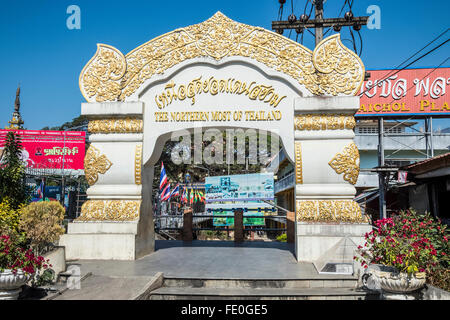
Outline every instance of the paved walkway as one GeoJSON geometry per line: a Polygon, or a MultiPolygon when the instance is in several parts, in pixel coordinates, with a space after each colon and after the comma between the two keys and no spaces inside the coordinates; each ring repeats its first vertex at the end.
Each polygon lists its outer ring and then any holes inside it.
{"type": "Polygon", "coordinates": [[[227,241],[204,241],[196,240],[189,244],[181,241],[167,241],[157,240],[155,246],[157,251],[138,260],[132,261],[121,261],[81,260],[74,262],[80,265],[82,276],[91,273],[93,274],[81,282],[81,289],[66,291],[55,299],[131,299],[144,289],[147,283],[159,272],[163,272],[165,277],[215,279],[300,279],[320,277],[311,263],[298,263],[293,255],[294,245],[285,243],[256,241],[239,244],[227,241]]]}

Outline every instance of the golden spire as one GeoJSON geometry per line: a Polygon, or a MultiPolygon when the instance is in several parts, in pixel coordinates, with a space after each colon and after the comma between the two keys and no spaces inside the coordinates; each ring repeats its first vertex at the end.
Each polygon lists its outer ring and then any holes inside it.
{"type": "Polygon", "coordinates": [[[24,122],[21,117],[20,112],[20,85],[19,83],[16,93],[16,97],[15,101],[14,110],[12,117],[12,118],[9,122],[10,125],[5,127],[5,129],[12,130],[18,130],[23,129],[23,126],[24,122]]]}

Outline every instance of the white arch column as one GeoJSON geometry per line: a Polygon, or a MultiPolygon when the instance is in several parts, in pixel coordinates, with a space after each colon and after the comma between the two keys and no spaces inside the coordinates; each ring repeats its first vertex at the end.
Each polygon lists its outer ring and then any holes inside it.
{"type": "Polygon", "coordinates": [[[316,262],[320,261],[322,266],[333,248],[342,240],[349,239],[354,246],[363,243],[365,233],[370,231],[371,227],[363,215],[359,206],[353,199],[356,193],[355,185],[359,172],[359,153],[354,141],[355,113],[359,107],[359,97],[299,97],[294,100],[294,120],[296,187],[296,242],[295,250],[298,261],[316,262]]]}
{"type": "Polygon", "coordinates": [[[89,117],[90,144],[85,159],[85,175],[90,186],[87,191],[88,200],[83,204],[80,217],[68,225],[68,233],[61,237],[60,244],[66,247],[66,259],[102,259],[133,260],[140,256],[152,252],[154,247],[153,223],[148,222],[147,216],[141,214],[143,205],[142,189],[143,179],[149,179],[151,185],[152,177],[142,175],[143,133],[143,121],[142,117],[144,106],[143,102],[107,102],[103,103],[82,103],[82,114],[89,117]],[[148,227],[143,232],[139,225],[148,227]],[[138,242],[145,242],[140,246],[138,242]]]}

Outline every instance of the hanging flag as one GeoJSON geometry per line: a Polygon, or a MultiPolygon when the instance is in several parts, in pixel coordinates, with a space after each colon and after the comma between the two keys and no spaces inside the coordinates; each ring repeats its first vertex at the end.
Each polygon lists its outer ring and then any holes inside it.
{"type": "Polygon", "coordinates": [[[399,169],[398,174],[398,182],[401,183],[406,183],[407,181],[407,172],[405,171],[400,171],[399,169]]]}
{"type": "Polygon", "coordinates": [[[193,204],[194,200],[194,190],[192,187],[190,194],[190,198],[189,201],[190,199],[190,204],[193,204]]]}
{"type": "Polygon", "coordinates": [[[198,190],[196,190],[196,202],[199,202],[201,199],[200,195],[198,190]]]}
{"type": "Polygon", "coordinates": [[[162,190],[164,185],[167,183],[168,183],[168,179],[166,173],[163,162],[162,163],[161,167],[160,182],[160,190],[162,190]]]}
{"type": "Polygon", "coordinates": [[[170,199],[170,184],[166,184],[168,185],[166,186],[161,194],[161,201],[165,201],[169,199],[170,199]]]}
{"type": "Polygon", "coordinates": [[[44,191],[44,179],[41,179],[41,182],[39,187],[38,188],[37,192],[40,199],[43,199],[44,191]]]}
{"type": "Polygon", "coordinates": [[[170,194],[170,197],[174,196],[178,196],[180,195],[179,190],[179,184],[177,184],[175,188],[174,188],[170,194]]]}
{"type": "Polygon", "coordinates": [[[183,188],[182,191],[181,202],[183,203],[187,203],[186,188],[183,188]]]}
{"type": "Polygon", "coordinates": [[[205,203],[205,194],[202,192],[200,192],[201,200],[201,202],[205,203]]]}

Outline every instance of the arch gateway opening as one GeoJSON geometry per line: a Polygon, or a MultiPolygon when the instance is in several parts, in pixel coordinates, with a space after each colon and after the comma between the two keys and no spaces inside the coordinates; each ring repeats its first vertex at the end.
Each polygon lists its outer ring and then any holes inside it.
{"type": "Polygon", "coordinates": [[[116,48],[98,43],[97,51],[81,72],[79,80],[80,89],[87,102],[82,104],[82,114],[89,117],[90,145],[85,157],[85,174],[90,187],[87,192],[88,200],[83,206],[81,216],[68,226],[68,232],[60,239],[60,245],[65,245],[67,259],[106,259],[133,260],[153,252],[155,239],[151,193],[155,162],[159,159],[164,144],[174,133],[205,128],[247,128],[272,132],[279,137],[289,160],[295,165],[295,197],[296,201],[295,252],[298,261],[316,261],[345,238],[359,244],[370,227],[357,203],[353,201],[356,191],[354,187],[359,173],[359,153],[353,141],[355,122],[354,115],[359,107],[359,97],[355,96],[363,83],[365,71],[360,58],[342,44],[338,35],[327,37],[312,51],[283,36],[261,28],[238,23],[217,12],[213,17],[199,24],[176,30],[151,40],[125,55],[116,48]]]}

